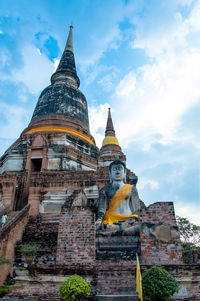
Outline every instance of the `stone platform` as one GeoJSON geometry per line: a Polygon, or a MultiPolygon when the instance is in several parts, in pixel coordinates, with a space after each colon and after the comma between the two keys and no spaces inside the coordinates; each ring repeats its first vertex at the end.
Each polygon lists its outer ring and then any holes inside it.
{"type": "Polygon", "coordinates": [[[96,301],[139,301],[139,300],[136,294],[132,295],[124,295],[126,294],[122,295],[97,295],[95,298],[96,301]]]}

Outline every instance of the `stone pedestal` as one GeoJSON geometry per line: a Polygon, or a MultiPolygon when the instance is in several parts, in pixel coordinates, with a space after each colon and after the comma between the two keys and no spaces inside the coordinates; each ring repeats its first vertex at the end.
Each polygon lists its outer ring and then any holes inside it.
{"type": "Polygon", "coordinates": [[[111,236],[107,237],[103,236],[98,236],[96,239],[96,249],[97,259],[107,259],[111,258],[130,260],[130,259],[135,260],[136,260],[136,252],[139,256],[141,254],[140,249],[141,251],[140,242],[140,237],[138,236],[111,236]]]}

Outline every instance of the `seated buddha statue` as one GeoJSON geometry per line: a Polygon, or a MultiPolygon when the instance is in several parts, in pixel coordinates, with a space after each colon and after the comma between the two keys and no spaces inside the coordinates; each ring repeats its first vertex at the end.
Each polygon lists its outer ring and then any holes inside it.
{"type": "Polygon", "coordinates": [[[126,168],[125,163],[117,159],[110,164],[109,169],[111,182],[111,185],[105,186],[100,190],[100,193],[98,203],[97,219],[96,224],[97,234],[103,235],[137,235],[139,231],[136,221],[138,217],[137,212],[140,208],[140,202],[137,190],[135,186],[125,183],[126,168]]]}

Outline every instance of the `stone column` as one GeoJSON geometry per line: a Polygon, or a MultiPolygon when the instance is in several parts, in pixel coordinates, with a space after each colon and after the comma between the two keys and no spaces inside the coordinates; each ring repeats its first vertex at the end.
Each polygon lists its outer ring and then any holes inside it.
{"type": "Polygon", "coordinates": [[[43,158],[42,162],[41,171],[43,171],[47,169],[47,162],[48,164],[47,159],[47,149],[45,146],[43,149],[43,158]]]}
{"type": "Polygon", "coordinates": [[[32,216],[37,215],[39,213],[40,197],[40,192],[41,188],[39,187],[30,187],[29,190],[29,195],[28,202],[30,205],[29,215],[32,216]]]}
{"type": "Polygon", "coordinates": [[[15,183],[11,183],[8,182],[4,183],[3,183],[2,187],[3,193],[2,198],[2,202],[5,207],[11,205],[12,201],[13,203],[14,198],[14,194],[15,190],[14,187],[15,183]]]}
{"type": "Polygon", "coordinates": [[[28,149],[27,151],[26,166],[25,167],[26,171],[30,171],[30,166],[31,160],[30,162],[31,154],[31,149],[28,149]]]}

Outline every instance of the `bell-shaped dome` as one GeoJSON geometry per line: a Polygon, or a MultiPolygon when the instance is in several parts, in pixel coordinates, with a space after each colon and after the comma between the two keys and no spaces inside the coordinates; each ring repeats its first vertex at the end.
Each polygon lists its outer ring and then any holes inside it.
{"type": "Polygon", "coordinates": [[[44,121],[46,122],[54,119],[59,120],[57,119],[61,118],[63,122],[65,119],[67,123],[71,122],[75,126],[81,127],[89,133],[89,123],[87,103],[86,99],[82,92],[78,89],[80,82],[76,70],[74,54],[73,47],[73,39],[72,32],[73,26],[70,26],[70,29],[66,45],[59,64],[55,73],[51,77],[51,85],[45,88],[42,92],[39,98],[36,106],[29,126],[31,126],[44,121]]]}

